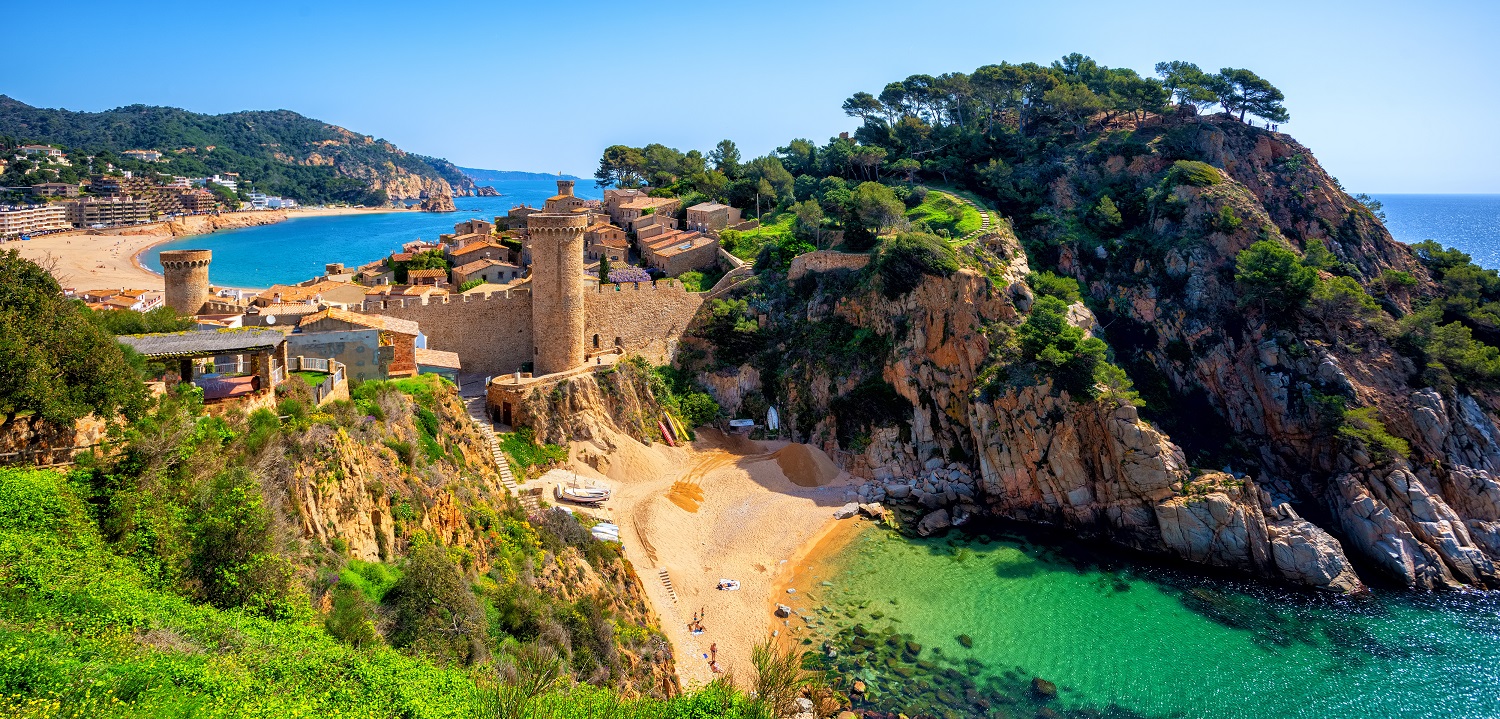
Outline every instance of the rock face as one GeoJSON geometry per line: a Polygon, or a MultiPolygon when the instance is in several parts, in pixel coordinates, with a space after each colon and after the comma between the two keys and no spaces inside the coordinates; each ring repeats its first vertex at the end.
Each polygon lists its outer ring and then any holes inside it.
{"type": "Polygon", "coordinates": [[[419,205],[419,209],[424,212],[455,212],[456,208],[451,195],[445,193],[443,194],[435,194],[425,197],[419,205]]]}
{"type": "MultiPolygon", "coordinates": [[[[1169,186],[1171,211],[1149,210],[1150,242],[1113,245],[1104,253],[1036,228],[1038,245],[1057,248],[1044,264],[1078,280],[1093,312],[1075,304],[1067,321],[1109,341],[1115,358],[1152,400],[1149,422],[1133,406],[1111,399],[1079,401],[1044,378],[993,377],[1018,351],[1006,342],[1036,301],[1023,279],[1030,268],[1019,243],[1004,225],[978,242],[990,255],[961,258],[967,268],[944,278],[927,276],[912,292],[894,299],[832,273],[811,273],[818,285],[769,313],[773,326],[793,337],[777,348],[796,348],[798,327],[842,321],[890,342],[879,362],[817,360],[790,355],[773,373],[755,367],[795,437],[820,444],[860,478],[859,499],[901,507],[909,520],[936,532],[938,510],[953,524],[974,510],[1022,521],[1050,523],[1145,550],[1288,582],[1348,593],[1364,586],[1348,557],[1356,553],[1368,569],[1412,588],[1500,587],[1500,429],[1494,418],[1500,397],[1427,385],[1411,359],[1396,349],[1378,318],[1351,315],[1314,302],[1291,318],[1262,318],[1258,308],[1241,306],[1233,278],[1236,255],[1266,236],[1303,252],[1325,247],[1342,273],[1365,285],[1389,270],[1410,273],[1417,286],[1382,297],[1392,311],[1410,311],[1412,298],[1440,292],[1421,263],[1321,169],[1309,151],[1289,138],[1216,117],[1161,129],[1185,152],[1217,168],[1216,184],[1169,186]],[[886,385],[910,406],[909,416],[850,432],[845,416],[861,411],[849,398],[874,381],[886,385]],[[1411,445],[1406,456],[1359,433],[1339,432],[1345,411],[1369,407],[1385,432],[1411,445]]],[[[1128,157],[1084,154],[1051,186],[1050,212],[1072,212],[1091,182],[1156,187],[1174,159],[1153,151],[1128,157]]],[[[717,394],[742,399],[754,393],[741,372],[707,383],[717,394]]]]}
{"type": "Polygon", "coordinates": [[[474,195],[480,197],[498,197],[503,195],[493,187],[485,185],[487,186],[476,186],[474,195]]]}

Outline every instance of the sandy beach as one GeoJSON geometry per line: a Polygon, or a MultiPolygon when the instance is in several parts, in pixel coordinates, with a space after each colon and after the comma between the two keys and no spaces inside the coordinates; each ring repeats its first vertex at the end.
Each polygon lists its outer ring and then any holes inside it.
{"type": "Polygon", "coordinates": [[[186,237],[210,233],[218,230],[265,225],[296,218],[407,211],[391,209],[336,208],[300,208],[288,211],[280,210],[228,213],[219,216],[205,215],[180,218],[173,221],[99,230],[78,230],[0,244],[0,250],[19,249],[22,256],[51,268],[62,286],[81,290],[111,288],[163,290],[162,276],[147,269],[138,262],[138,255],[156,244],[186,237]]]}
{"type": "MultiPolygon", "coordinates": [[[[783,625],[773,614],[783,570],[804,560],[808,551],[836,523],[831,513],[845,502],[850,478],[828,463],[827,484],[803,487],[789,479],[776,452],[787,447],[787,442],[756,442],[702,429],[691,447],[644,446],[628,437],[615,437],[602,473],[578,461],[571,468],[579,474],[610,484],[615,495],[602,510],[584,510],[618,523],[626,554],[640,575],[676,656],[678,672],[685,687],[710,683],[716,676],[710,668],[711,647],[717,645],[718,665],[743,687],[753,680],[751,649],[783,625]],[[738,591],[717,590],[720,578],[740,581],[738,591]],[[687,626],[700,613],[704,632],[694,635],[687,626]]],[[[603,448],[590,443],[577,443],[574,447],[598,455],[603,448]]],[[[805,480],[806,475],[792,462],[791,473],[805,480]]],[[[808,447],[793,447],[805,455],[808,447]]]]}

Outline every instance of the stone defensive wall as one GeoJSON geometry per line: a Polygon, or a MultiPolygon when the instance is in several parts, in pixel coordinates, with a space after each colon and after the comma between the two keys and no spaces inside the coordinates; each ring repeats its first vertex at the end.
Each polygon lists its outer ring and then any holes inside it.
{"type": "Polygon", "coordinates": [[[365,303],[363,313],[384,315],[417,322],[430,348],[456,352],[460,358],[462,371],[490,376],[518,371],[522,364],[533,361],[532,300],[530,289],[514,289],[487,293],[442,296],[426,303],[420,298],[395,298],[382,302],[370,300],[365,303]]]}
{"type": "MultiPolygon", "coordinates": [[[[531,291],[525,287],[510,290],[440,297],[424,303],[422,298],[394,298],[384,301],[367,301],[361,311],[415,321],[428,339],[429,348],[458,352],[463,372],[492,376],[519,371],[524,363],[532,362],[534,342],[546,341],[550,328],[538,328],[533,335],[531,291]]],[[[656,363],[665,362],[676,349],[677,343],[706,299],[707,293],[688,292],[676,280],[662,280],[652,283],[632,283],[586,287],[584,291],[585,307],[584,344],[587,353],[610,349],[618,343],[627,352],[640,354],[656,363]]]]}
{"type": "Polygon", "coordinates": [[[862,269],[869,264],[872,255],[861,253],[846,253],[827,250],[819,250],[794,257],[790,264],[787,275],[788,281],[794,281],[809,273],[847,269],[856,270],[862,269]]]}
{"type": "Polygon", "coordinates": [[[617,343],[628,353],[639,354],[658,364],[667,361],[675,351],[678,342],[705,301],[706,293],[687,292],[677,280],[660,280],[653,283],[631,283],[592,286],[585,293],[585,349],[589,352],[608,348],[617,343]]]}

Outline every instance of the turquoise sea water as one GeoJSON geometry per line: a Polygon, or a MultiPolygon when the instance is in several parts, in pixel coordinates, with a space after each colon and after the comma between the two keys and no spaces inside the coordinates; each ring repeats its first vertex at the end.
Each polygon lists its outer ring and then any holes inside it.
{"type": "Polygon", "coordinates": [[[1425,595],[1381,591],[1363,599],[1346,599],[1202,577],[1098,554],[1093,548],[1027,541],[1022,537],[913,540],[871,527],[804,581],[793,601],[807,615],[814,637],[807,648],[835,647],[837,674],[864,679],[870,691],[859,707],[912,716],[1032,717],[1044,707],[1063,716],[1277,718],[1500,717],[1500,596],[1480,593],[1425,595]],[[1059,697],[1043,702],[1031,689],[1034,676],[1056,684],[1059,697]]]}
{"type": "MultiPolygon", "coordinates": [[[[454,198],[458,213],[407,212],[299,218],[272,225],[224,231],[175,241],[156,246],[142,255],[143,264],[160,272],[160,251],[193,248],[214,250],[210,276],[213,283],[230,287],[264,288],[276,283],[293,283],[322,275],[325,263],[340,262],[353,267],[397,252],[403,243],[419,239],[434,241],[440,233],[451,233],[455,223],[471,218],[492,219],[520,203],[540,206],[546,198],[556,193],[555,181],[490,182],[503,196],[454,198]]],[[[574,193],[595,200],[601,196],[591,181],[578,181],[574,193]]]]}

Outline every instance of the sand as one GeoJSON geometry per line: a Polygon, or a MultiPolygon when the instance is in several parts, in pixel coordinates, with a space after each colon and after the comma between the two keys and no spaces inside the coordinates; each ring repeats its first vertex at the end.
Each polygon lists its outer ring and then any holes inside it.
{"type": "MultiPolygon", "coordinates": [[[[0,243],[0,252],[18,248],[22,256],[49,267],[62,286],[81,290],[115,288],[164,290],[163,277],[139,264],[138,255],[157,244],[185,237],[215,231],[208,223],[209,216],[200,216],[173,223],[156,223],[103,230],[78,230],[19,241],[0,243]]],[[[234,213],[223,216],[232,220],[244,220],[244,226],[262,223],[260,215],[273,213],[274,221],[292,218],[397,211],[401,210],[346,208],[308,208],[289,211],[269,211],[265,213],[234,213]]]]}
{"type": "Polygon", "coordinates": [[[806,444],[791,444],[772,454],[786,478],[801,487],[819,487],[829,484],[839,475],[840,470],[822,450],[806,444]]]}
{"type": "MultiPolygon", "coordinates": [[[[710,646],[716,644],[719,666],[744,687],[753,679],[750,650],[784,625],[774,615],[779,570],[798,562],[833,524],[832,511],[845,503],[850,486],[847,473],[824,478],[824,467],[812,453],[787,449],[787,443],[755,442],[700,429],[699,440],[688,447],[645,446],[627,437],[612,437],[604,475],[580,462],[571,467],[581,475],[598,478],[613,487],[616,495],[595,515],[605,514],[619,525],[626,556],[635,566],[675,652],[678,672],[685,686],[702,685],[717,677],[709,668],[710,646]],[[798,486],[781,469],[777,450],[803,470],[809,464],[822,486],[798,486]],[[704,633],[690,634],[687,624],[701,611],[704,633]],[[740,581],[739,591],[716,590],[720,578],[740,581]],[[666,572],[676,599],[661,579],[661,570],[666,572]]],[[[597,454],[602,448],[591,443],[582,445],[597,454]]]]}

